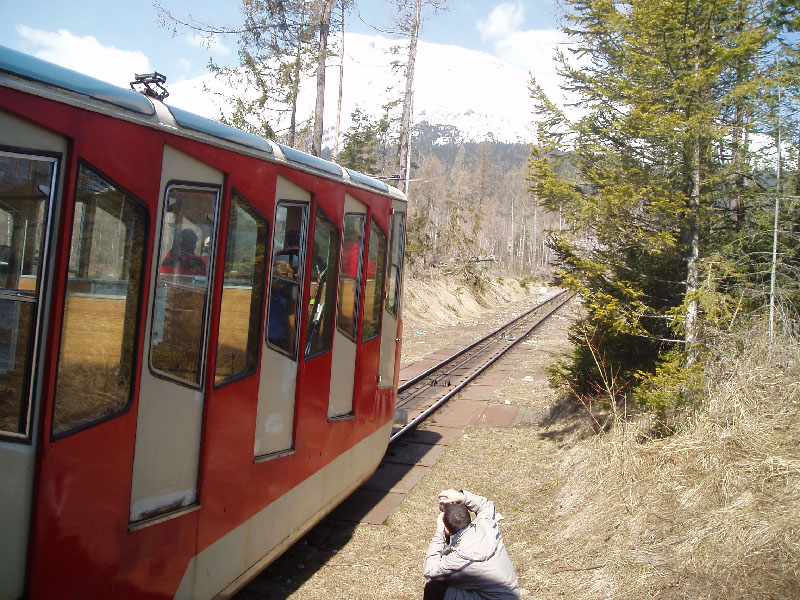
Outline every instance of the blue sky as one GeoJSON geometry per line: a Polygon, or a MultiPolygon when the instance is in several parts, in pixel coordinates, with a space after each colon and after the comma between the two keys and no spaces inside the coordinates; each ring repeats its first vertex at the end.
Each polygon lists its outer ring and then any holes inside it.
{"type": "MultiPolygon", "coordinates": [[[[121,85],[126,85],[133,73],[157,70],[167,76],[171,83],[203,75],[210,56],[218,63],[236,65],[235,39],[220,37],[207,47],[185,30],[174,31],[159,24],[157,12],[151,0],[82,0],[78,3],[59,0],[29,0],[20,2],[4,2],[0,24],[0,44],[34,55],[121,85]]],[[[430,16],[421,33],[421,40],[456,45],[489,53],[527,70],[536,69],[535,61],[542,58],[533,48],[546,41],[556,40],[554,0],[448,0],[449,10],[430,16]]],[[[238,0],[162,0],[162,5],[179,18],[191,17],[199,21],[231,26],[238,25],[241,21],[238,0]]],[[[394,8],[385,0],[361,0],[359,10],[348,14],[348,30],[368,34],[380,33],[368,25],[383,29],[390,26],[394,8]]]]}

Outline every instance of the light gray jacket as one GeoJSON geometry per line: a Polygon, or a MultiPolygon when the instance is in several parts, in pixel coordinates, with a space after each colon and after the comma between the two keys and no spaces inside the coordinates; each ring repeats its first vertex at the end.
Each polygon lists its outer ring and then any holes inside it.
{"type": "Polygon", "coordinates": [[[453,536],[448,545],[443,533],[436,533],[429,546],[424,563],[424,574],[426,578],[441,581],[449,586],[444,600],[518,600],[520,596],[518,581],[497,523],[502,518],[496,511],[493,503],[485,498],[465,491],[465,507],[477,514],[469,526],[453,536]]]}

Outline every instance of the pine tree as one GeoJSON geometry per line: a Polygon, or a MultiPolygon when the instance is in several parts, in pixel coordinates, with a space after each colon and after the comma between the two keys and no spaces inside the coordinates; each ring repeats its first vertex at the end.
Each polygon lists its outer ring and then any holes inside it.
{"type": "Polygon", "coordinates": [[[762,3],[743,0],[566,0],[566,31],[574,41],[573,62],[562,52],[560,62],[566,90],[578,97],[580,116],[571,122],[532,81],[531,91],[541,117],[538,144],[532,149],[530,178],[532,193],[551,209],[563,211],[570,230],[553,234],[551,243],[562,265],[560,283],[582,293],[589,317],[573,334],[576,347],[572,363],[563,365],[559,375],[588,391],[599,378],[598,354],[619,369],[624,386],[644,381],[660,361],[683,362],[676,397],[689,398],[704,351],[704,327],[710,318],[723,318],[730,300],[714,282],[709,286],[705,275],[738,222],[731,205],[742,210],[750,193],[748,137],[754,133],[761,90],[771,87],[770,75],[759,61],[774,37],[762,3]]]}
{"type": "Polygon", "coordinates": [[[227,91],[222,93],[227,105],[234,108],[221,111],[220,120],[250,132],[281,140],[291,146],[297,146],[309,121],[312,125],[310,150],[317,155],[321,153],[325,83],[325,70],[329,54],[328,37],[332,24],[332,16],[335,0],[241,0],[243,23],[238,27],[220,27],[188,19],[180,20],[156,2],[162,23],[188,28],[204,36],[233,36],[237,40],[240,67],[223,67],[210,60],[209,70],[226,84],[227,91]],[[316,74],[316,103],[314,115],[298,115],[298,102],[302,81],[312,74],[316,74]],[[277,127],[288,119],[288,127],[277,127]]]}
{"type": "Polygon", "coordinates": [[[378,163],[378,153],[380,149],[380,138],[386,127],[385,121],[374,121],[358,107],[351,114],[352,124],[345,134],[343,149],[338,158],[341,165],[364,173],[374,174],[378,163]]]}

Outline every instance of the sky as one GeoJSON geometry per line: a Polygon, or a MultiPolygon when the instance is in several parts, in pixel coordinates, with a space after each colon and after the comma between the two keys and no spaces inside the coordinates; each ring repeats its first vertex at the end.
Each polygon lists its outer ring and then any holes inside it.
{"type": "MultiPolygon", "coordinates": [[[[0,44],[125,87],[136,73],[159,72],[167,76],[167,85],[204,75],[209,59],[225,66],[237,66],[236,42],[231,36],[219,36],[211,40],[202,40],[185,29],[162,24],[152,0],[82,0],[78,3],[59,0],[27,0],[22,2],[4,2],[0,24],[0,44]]],[[[429,10],[420,36],[423,41],[460,46],[488,53],[526,71],[536,72],[549,67],[543,57],[561,37],[556,30],[555,0],[448,0],[449,9],[434,14],[429,10]]],[[[177,18],[232,27],[242,23],[238,0],[160,0],[161,5],[177,18]]],[[[360,0],[358,9],[348,15],[347,29],[358,33],[383,34],[390,29],[394,10],[387,0],[360,0]]]]}

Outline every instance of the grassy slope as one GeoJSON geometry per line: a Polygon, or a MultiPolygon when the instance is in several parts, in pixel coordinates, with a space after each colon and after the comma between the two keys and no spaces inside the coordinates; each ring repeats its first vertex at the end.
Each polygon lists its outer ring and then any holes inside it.
{"type": "MultiPolygon", "coordinates": [[[[443,487],[463,487],[491,497],[505,516],[503,531],[526,598],[613,599],[668,598],[800,598],[800,346],[796,338],[780,338],[769,361],[762,337],[754,333],[718,351],[709,379],[708,402],[686,417],[681,432],[667,439],[646,441],[634,423],[626,423],[610,434],[593,435],[589,416],[568,399],[548,390],[541,374],[543,366],[568,349],[564,317],[543,328],[534,343],[544,351],[517,360],[518,373],[493,393],[492,402],[509,401],[542,410],[540,423],[510,428],[468,428],[383,526],[355,525],[327,520],[265,573],[262,585],[242,597],[266,599],[369,598],[421,598],[421,563],[437,514],[435,495],[443,487]]],[[[438,295],[425,292],[418,299],[430,305],[438,295]]],[[[418,311],[453,312],[445,307],[427,307],[418,311]]],[[[437,325],[427,322],[427,332],[435,334],[437,325]]]]}

